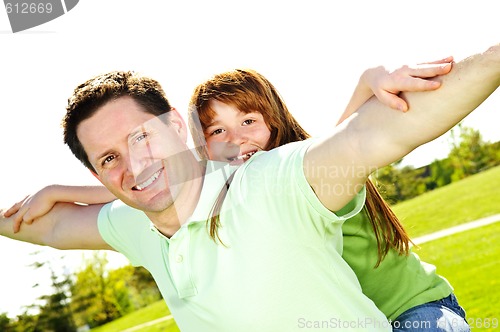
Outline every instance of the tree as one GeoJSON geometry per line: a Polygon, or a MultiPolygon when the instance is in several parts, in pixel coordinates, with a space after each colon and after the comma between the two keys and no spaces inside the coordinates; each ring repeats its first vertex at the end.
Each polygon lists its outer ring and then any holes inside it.
{"type": "Polygon", "coordinates": [[[2,313],[1,315],[0,313],[0,331],[11,331],[10,327],[11,325],[10,319],[7,315],[6,313],[2,313]]]}
{"type": "MultiPolygon", "coordinates": [[[[31,266],[36,270],[43,268],[49,268],[51,279],[51,284],[54,294],[39,296],[40,303],[35,303],[25,307],[26,309],[25,313],[17,317],[14,331],[30,331],[34,332],[41,331],[71,332],[76,331],[69,305],[71,283],[71,277],[67,274],[61,278],[57,276],[49,259],[43,259],[32,262],[31,266]],[[28,310],[39,312],[37,314],[29,315],[28,310]]],[[[31,254],[39,257],[41,251],[36,251],[31,254]]],[[[38,288],[38,283],[32,286],[38,288]]]]}
{"type": "Polygon", "coordinates": [[[377,170],[374,174],[375,183],[381,194],[388,203],[393,204],[408,199],[412,198],[426,191],[427,190],[425,173],[427,168],[416,169],[411,166],[398,167],[402,160],[377,170]]]}
{"type": "MultiPolygon", "coordinates": [[[[129,265],[121,268],[121,270],[127,271],[126,274],[128,276],[127,283],[127,288],[129,291],[130,297],[135,309],[148,305],[161,299],[161,294],[155,281],[149,271],[142,267],[133,267],[129,265]]],[[[111,272],[120,272],[118,270],[111,272]]]]}
{"type": "Polygon", "coordinates": [[[69,303],[71,297],[70,290],[72,283],[71,279],[69,275],[64,276],[62,279],[57,276],[51,267],[51,274],[52,286],[55,292],[52,294],[43,296],[42,299],[45,300],[45,305],[40,308],[40,313],[38,317],[38,326],[43,327],[43,330],[47,330],[61,332],[71,332],[76,331],[75,323],[74,323],[69,303]]]}
{"type": "Polygon", "coordinates": [[[35,332],[42,331],[37,325],[38,317],[33,315],[28,314],[27,310],[22,314],[18,315],[15,321],[12,325],[13,328],[12,331],[19,332],[35,332]]]}
{"type": "Polygon", "coordinates": [[[76,279],[72,288],[72,307],[77,325],[83,325],[87,324],[91,327],[95,327],[111,321],[121,316],[114,293],[112,285],[107,277],[108,273],[106,266],[108,262],[105,253],[97,251],[93,253],[92,258],[86,261],[86,266],[80,271],[76,273],[76,279]]]}
{"type": "Polygon", "coordinates": [[[468,176],[479,172],[488,168],[496,165],[498,161],[498,152],[491,149],[491,145],[483,141],[480,132],[470,127],[463,126],[462,124],[458,124],[451,132],[451,150],[448,157],[454,170],[452,177],[453,181],[459,180],[468,176]],[[455,132],[458,128],[458,138],[455,132]]]}
{"type": "Polygon", "coordinates": [[[107,270],[107,261],[105,252],[96,251],[91,258],[87,260],[81,271],[77,272],[75,282],[72,288],[72,307],[75,317],[78,326],[87,325],[91,327],[99,326],[158,300],[162,297],[154,280],[149,272],[143,268],[135,267],[129,265],[111,270],[107,270]]]}
{"type": "Polygon", "coordinates": [[[452,182],[452,177],[454,172],[454,168],[452,166],[449,158],[445,158],[447,159],[437,160],[433,161],[429,166],[429,177],[427,180],[427,190],[432,190],[443,186],[448,184],[452,182]]]}

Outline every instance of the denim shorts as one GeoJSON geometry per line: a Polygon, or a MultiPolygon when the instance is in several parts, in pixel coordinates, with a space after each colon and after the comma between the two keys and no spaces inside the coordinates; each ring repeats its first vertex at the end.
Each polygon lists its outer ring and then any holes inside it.
{"type": "Polygon", "coordinates": [[[453,292],[451,295],[440,300],[435,301],[416,306],[404,312],[393,321],[391,323],[394,331],[402,332],[403,331],[437,331],[441,332],[446,331],[461,332],[470,331],[470,327],[466,322],[464,309],[460,306],[453,292]]]}

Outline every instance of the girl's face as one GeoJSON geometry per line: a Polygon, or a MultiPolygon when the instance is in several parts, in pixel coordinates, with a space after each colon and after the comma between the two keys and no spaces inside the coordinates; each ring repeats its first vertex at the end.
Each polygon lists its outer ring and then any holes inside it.
{"type": "Polygon", "coordinates": [[[271,133],[261,113],[257,112],[244,113],[235,107],[218,101],[212,100],[210,105],[215,114],[212,120],[204,130],[210,160],[225,161],[234,164],[241,164],[250,158],[255,152],[266,149],[271,133]]]}

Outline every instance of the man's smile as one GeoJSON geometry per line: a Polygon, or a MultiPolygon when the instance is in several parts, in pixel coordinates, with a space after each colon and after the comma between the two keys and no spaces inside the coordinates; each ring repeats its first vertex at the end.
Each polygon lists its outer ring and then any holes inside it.
{"type": "Polygon", "coordinates": [[[141,183],[133,187],[132,190],[141,191],[146,189],[158,179],[160,175],[163,170],[163,168],[161,168],[152,175],[147,179],[141,183]]]}

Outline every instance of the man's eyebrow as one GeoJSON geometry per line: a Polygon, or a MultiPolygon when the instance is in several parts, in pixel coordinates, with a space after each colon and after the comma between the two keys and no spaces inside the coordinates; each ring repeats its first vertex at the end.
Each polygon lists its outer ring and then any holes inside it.
{"type": "Polygon", "coordinates": [[[139,133],[144,133],[146,131],[146,127],[143,125],[140,126],[136,128],[127,135],[127,141],[128,141],[133,137],[137,135],[139,133]]]}
{"type": "Polygon", "coordinates": [[[101,154],[96,158],[96,162],[98,162],[103,158],[113,152],[112,151],[111,149],[107,150],[105,152],[101,154]]]}
{"type": "Polygon", "coordinates": [[[105,151],[99,155],[96,159],[98,161],[110,154],[113,153],[113,149],[109,149],[105,151]]]}

